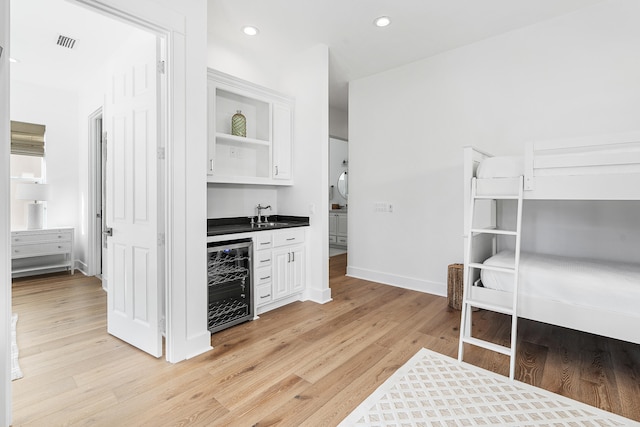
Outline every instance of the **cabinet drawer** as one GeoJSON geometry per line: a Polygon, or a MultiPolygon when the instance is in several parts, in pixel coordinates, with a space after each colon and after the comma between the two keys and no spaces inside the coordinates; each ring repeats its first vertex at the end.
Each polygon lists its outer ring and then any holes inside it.
{"type": "Polygon", "coordinates": [[[12,249],[12,258],[28,257],[49,255],[62,254],[66,254],[70,252],[71,248],[71,242],[57,242],[53,243],[36,244],[15,246],[12,249]]]}
{"type": "Polygon", "coordinates": [[[256,239],[256,243],[254,249],[259,250],[270,248],[272,247],[272,233],[268,232],[267,233],[263,232],[259,232],[261,233],[257,233],[256,239]]]}
{"type": "Polygon", "coordinates": [[[272,255],[271,251],[257,251],[255,255],[255,264],[256,268],[271,266],[272,262],[272,255]]]}
{"type": "Polygon", "coordinates": [[[16,245],[34,243],[58,242],[71,241],[71,231],[67,230],[56,230],[52,231],[33,233],[12,233],[12,245],[16,245]]]}
{"type": "Polygon", "coordinates": [[[337,237],[334,235],[329,235],[329,241],[330,245],[332,243],[337,243],[337,237]]]}
{"type": "Polygon", "coordinates": [[[337,243],[343,245],[347,245],[347,237],[343,236],[337,236],[337,243]]]}
{"type": "Polygon", "coordinates": [[[257,297],[257,304],[258,306],[269,302],[272,301],[272,291],[271,284],[267,284],[267,285],[258,286],[256,289],[257,297]]]}
{"type": "Polygon", "coordinates": [[[256,269],[256,281],[255,279],[256,286],[260,286],[262,285],[271,283],[272,279],[272,272],[271,267],[262,267],[256,269]]]}
{"type": "Polygon", "coordinates": [[[291,230],[286,230],[274,233],[273,242],[273,246],[277,247],[296,244],[304,242],[304,230],[293,229],[291,230]]]}

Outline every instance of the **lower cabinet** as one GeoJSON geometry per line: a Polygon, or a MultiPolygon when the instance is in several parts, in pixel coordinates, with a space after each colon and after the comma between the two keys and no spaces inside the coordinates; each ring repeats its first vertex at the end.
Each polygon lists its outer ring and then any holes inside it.
{"type": "Polygon", "coordinates": [[[287,247],[273,251],[274,266],[273,273],[273,293],[274,299],[284,298],[296,293],[301,292],[304,288],[304,277],[305,251],[302,245],[291,247],[287,247]]]}
{"type": "Polygon", "coordinates": [[[254,277],[256,300],[256,306],[261,313],[289,302],[288,298],[292,299],[302,293],[305,287],[305,247],[304,243],[305,229],[292,229],[280,230],[272,232],[258,232],[254,242],[254,266],[255,272],[254,277]]]}

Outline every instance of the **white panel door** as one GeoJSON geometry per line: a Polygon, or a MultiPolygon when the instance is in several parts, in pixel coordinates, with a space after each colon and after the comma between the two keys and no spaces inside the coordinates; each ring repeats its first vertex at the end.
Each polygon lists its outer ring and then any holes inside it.
{"type": "Polygon", "coordinates": [[[158,170],[157,149],[158,145],[157,106],[158,93],[156,37],[145,33],[138,43],[132,43],[117,57],[109,74],[104,116],[107,135],[106,187],[107,201],[106,205],[107,227],[112,228],[112,236],[108,238],[107,290],[108,294],[108,332],[158,358],[162,355],[160,292],[161,288],[159,271],[158,170]]]}

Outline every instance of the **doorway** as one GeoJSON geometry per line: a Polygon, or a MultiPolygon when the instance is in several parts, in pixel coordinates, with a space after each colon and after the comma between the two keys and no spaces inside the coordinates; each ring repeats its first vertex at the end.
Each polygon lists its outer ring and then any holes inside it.
{"type": "MultiPolygon", "coordinates": [[[[19,47],[11,51],[20,59],[12,73],[12,82],[20,86],[12,94],[11,115],[28,118],[31,113],[39,117],[34,121],[48,123],[45,148],[49,182],[54,188],[52,200],[48,205],[49,227],[59,227],[62,220],[76,229],[78,253],[84,253],[84,258],[75,263],[84,274],[104,276],[106,260],[103,256],[102,233],[104,214],[104,163],[107,157],[102,155],[103,113],[102,106],[108,81],[104,65],[119,49],[115,41],[119,40],[127,50],[132,46],[128,41],[141,35],[147,40],[151,40],[151,47],[143,51],[154,58],[165,53],[166,47],[162,34],[91,8],[84,8],[66,1],[38,0],[12,0],[18,4],[11,12],[12,34],[27,26],[32,33],[33,22],[29,19],[33,10],[73,34],[78,48],[85,42],[84,51],[67,51],[69,43],[46,50],[28,45],[20,45],[20,41],[25,39],[24,35],[14,37],[19,47]],[[84,76],[73,75],[72,69],[83,52],[102,50],[101,63],[94,63],[83,71],[84,76]],[[101,28],[108,43],[114,44],[107,50],[90,46],[95,34],[94,28],[101,28]],[[61,56],[55,64],[63,64],[70,69],[57,69],[51,64],[42,64],[52,51],[61,56]],[[63,82],[55,81],[58,76],[67,73],[73,76],[65,80],[74,82],[75,87],[65,87],[63,82]],[[129,37],[120,39],[112,37],[113,32],[129,37]],[[65,19],[49,19],[61,12],[65,19]],[[73,23],[82,23],[80,27],[72,27],[73,23]],[[40,69],[40,75],[33,71],[40,69]]],[[[163,94],[154,104],[151,115],[157,118],[159,128],[167,119],[161,99],[167,99],[163,94]]],[[[166,80],[161,79],[161,93],[167,92],[166,80]]],[[[155,58],[149,71],[156,74],[155,58]]],[[[159,205],[153,209],[163,210],[159,205]]],[[[28,36],[37,38],[35,33],[28,36]]]]}

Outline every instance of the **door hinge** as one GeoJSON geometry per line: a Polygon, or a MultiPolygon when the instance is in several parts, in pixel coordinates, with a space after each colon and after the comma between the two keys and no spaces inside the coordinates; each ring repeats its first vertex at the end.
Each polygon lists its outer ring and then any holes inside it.
{"type": "Polygon", "coordinates": [[[165,74],[165,61],[158,61],[157,65],[157,69],[158,73],[163,74],[165,74]]]}
{"type": "Polygon", "coordinates": [[[165,244],[165,234],[163,233],[158,233],[158,246],[164,246],[165,244]]]}
{"type": "Polygon", "coordinates": [[[165,158],[165,148],[163,147],[158,147],[157,150],[157,159],[162,160],[166,159],[165,158]]]}

